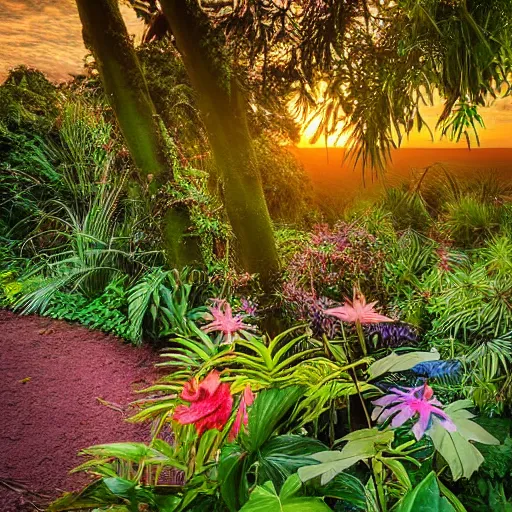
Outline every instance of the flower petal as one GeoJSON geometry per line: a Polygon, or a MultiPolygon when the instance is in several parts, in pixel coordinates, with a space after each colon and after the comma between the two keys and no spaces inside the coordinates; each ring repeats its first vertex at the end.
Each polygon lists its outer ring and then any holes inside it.
{"type": "Polygon", "coordinates": [[[412,430],[417,440],[420,440],[423,436],[425,432],[428,428],[430,424],[431,414],[426,410],[422,410],[419,415],[419,419],[418,420],[413,427],[412,430]]]}
{"type": "Polygon", "coordinates": [[[403,424],[414,416],[414,412],[409,406],[405,405],[404,405],[402,409],[392,420],[391,425],[393,428],[397,428],[403,425],[403,424]]]}
{"type": "Polygon", "coordinates": [[[397,394],[389,394],[382,397],[381,397],[376,400],[371,402],[374,405],[384,407],[392,404],[398,401],[404,400],[403,399],[403,397],[397,394]]]}

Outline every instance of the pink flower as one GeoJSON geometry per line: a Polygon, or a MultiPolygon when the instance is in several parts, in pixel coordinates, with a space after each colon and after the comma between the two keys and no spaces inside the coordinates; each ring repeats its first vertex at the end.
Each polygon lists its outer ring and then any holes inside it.
{"type": "Polygon", "coordinates": [[[335,317],[345,322],[365,324],[370,324],[384,322],[392,322],[392,319],[376,312],[374,308],[377,302],[368,303],[367,305],[365,297],[354,289],[354,296],[352,301],[346,299],[345,304],[342,306],[325,310],[324,313],[335,317]]]}
{"type": "Polygon", "coordinates": [[[241,399],[239,408],[237,413],[236,418],[229,435],[228,440],[233,441],[237,437],[241,427],[242,422],[246,427],[248,423],[248,416],[247,407],[252,405],[254,401],[254,395],[251,390],[249,385],[247,385],[244,391],[241,399]]]}
{"type": "Polygon", "coordinates": [[[390,389],[393,393],[384,396],[372,402],[376,406],[372,414],[372,419],[381,424],[394,415],[390,425],[394,428],[402,426],[405,422],[417,415],[419,416],[418,420],[412,428],[412,430],[417,440],[421,439],[431,425],[432,415],[436,416],[440,421],[442,426],[449,431],[455,431],[456,427],[448,415],[441,410],[442,404],[435,398],[433,398],[433,391],[431,387],[426,384],[416,388],[408,388],[407,392],[394,388],[390,389]]]}
{"type": "Polygon", "coordinates": [[[237,335],[245,330],[254,331],[255,327],[249,324],[244,323],[241,315],[237,315],[233,316],[232,309],[228,302],[224,300],[214,300],[214,306],[209,308],[210,312],[207,319],[212,321],[208,324],[202,327],[202,330],[207,333],[219,331],[223,336],[223,343],[230,344],[237,335]]]}
{"type": "Polygon", "coordinates": [[[182,405],[177,406],[172,419],[184,425],[189,424],[195,424],[198,435],[202,435],[205,430],[216,429],[221,430],[225,425],[229,419],[231,414],[233,401],[230,391],[229,385],[225,383],[221,383],[218,371],[212,371],[200,384],[195,377],[185,384],[181,397],[184,400],[190,402],[190,406],[182,405]]]}

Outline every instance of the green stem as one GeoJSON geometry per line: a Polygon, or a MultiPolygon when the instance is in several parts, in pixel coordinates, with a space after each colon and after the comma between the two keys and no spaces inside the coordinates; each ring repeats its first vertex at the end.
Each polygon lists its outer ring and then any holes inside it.
{"type": "Polygon", "coordinates": [[[364,356],[368,355],[367,354],[367,349],[363,331],[361,323],[358,321],[356,321],[356,329],[360,343],[361,348],[364,356]]]}
{"type": "MultiPolygon", "coordinates": [[[[362,395],[357,378],[354,367],[351,365],[349,373],[353,381],[358,395],[363,409],[368,426],[368,428],[372,428],[371,420],[362,395]]],[[[344,341],[346,342],[345,332],[342,323],[342,333],[344,341]]],[[[346,356],[347,358],[347,362],[352,365],[348,351],[347,352],[346,356]]]]}
{"type": "Polygon", "coordinates": [[[386,502],[385,493],[380,472],[377,471],[375,467],[375,460],[372,460],[372,474],[376,488],[377,492],[377,502],[379,509],[383,512],[387,512],[387,507],[386,502]]]}

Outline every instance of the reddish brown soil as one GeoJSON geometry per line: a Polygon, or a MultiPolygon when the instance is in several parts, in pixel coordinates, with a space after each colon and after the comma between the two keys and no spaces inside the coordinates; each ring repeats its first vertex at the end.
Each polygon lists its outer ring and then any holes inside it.
{"type": "Polygon", "coordinates": [[[76,454],[81,449],[98,443],[147,440],[148,426],[124,423],[126,404],[134,398],[133,389],[147,386],[156,376],[153,364],[158,358],[154,352],[124,344],[118,339],[82,327],[38,317],[22,317],[0,310],[0,512],[34,511],[63,490],[75,489],[85,482],[85,475],[69,475],[68,471],[82,461],[76,454]],[[100,404],[98,398],[106,401],[117,409],[100,404]]]}

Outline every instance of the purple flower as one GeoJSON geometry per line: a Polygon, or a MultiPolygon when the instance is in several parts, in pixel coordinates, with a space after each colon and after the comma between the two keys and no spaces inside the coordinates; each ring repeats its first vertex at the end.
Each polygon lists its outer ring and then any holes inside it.
{"type": "Polygon", "coordinates": [[[418,340],[418,334],[416,329],[406,323],[396,322],[386,322],[382,323],[372,324],[367,325],[366,332],[369,337],[377,335],[379,339],[380,344],[387,347],[398,347],[408,343],[416,344],[418,340]]]}
{"type": "Polygon", "coordinates": [[[241,301],[241,305],[240,309],[242,310],[245,315],[255,317],[257,316],[257,304],[254,302],[246,298],[242,298],[241,301]]]}
{"type": "Polygon", "coordinates": [[[202,329],[205,333],[216,332],[221,332],[223,338],[222,343],[227,344],[231,343],[241,333],[245,331],[256,331],[255,327],[249,324],[244,323],[242,314],[233,316],[232,309],[227,301],[216,299],[213,306],[209,308],[210,312],[205,318],[212,321],[210,323],[202,327],[202,329]]]}
{"type": "Polygon", "coordinates": [[[283,287],[283,294],[285,301],[285,305],[298,320],[309,322],[314,335],[319,336],[326,334],[328,338],[332,339],[340,334],[340,321],[333,317],[328,316],[323,311],[333,306],[333,302],[329,299],[325,297],[318,297],[312,293],[307,291],[295,282],[288,282],[283,287]]]}
{"type": "Polygon", "coordinates": [[[418,420],[412,428],[412,430],[417,440],[421,439],[430,426],[432,420],[432,416],[436,416],[440,421],[441,425],[447,430],[452,432],[456,430],[456,426],[445,412],[441,411],[442,404],[435,398],[433,398],[433,391],[431,387],[426,384],[416,388],[409,388],[405,391],[395,388],[391,388],[392,393],[384,396],[372,402],[375,407],[372,414],[372,419],[380,423],[384,423],[388,418],[392,417],[391,425],[394,429],[401,426],[408,420],[418,416],[418,420]]]}

